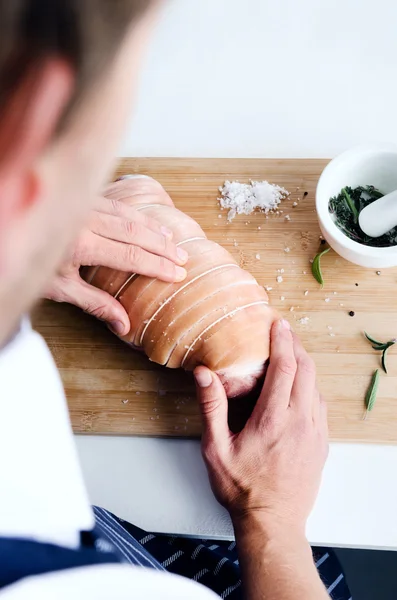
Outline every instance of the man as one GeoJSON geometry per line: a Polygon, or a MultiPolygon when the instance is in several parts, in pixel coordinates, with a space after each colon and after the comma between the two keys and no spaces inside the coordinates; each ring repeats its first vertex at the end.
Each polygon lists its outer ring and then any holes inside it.
{"type": "MultiPolygon", "coordinates": [[[[159,277],[169,281],[184,279],[187,256],[178,252],[167,229],[121,204],[100,197],[100,191],[113,166],[113,159],[133,96],[140,57],[158,4],[157,0],[0,0],[0,370],[1,484],[0,507],[0,597],[9,598],[153,598],[216,598],[209,587],[230,598],[240,593],[240,579],[218,589],[223,558],[212,571],[206,566],[191,579],[206,581],[206,586],[164,572],[170,560],[161,560],[161,541],[149,535],[159,546],[150,551],[136,540],[137,527],[122,523],[104,510],[96,509],[96,524],[83,487],[61,385],[47,349],[23,317],[41,295],[75,304],[107,322],[118,334],[128,333],[129,323],[121,304],[81,281],[78,272],[80,265],[100,264],[159,277]]],[[[305,535],[306,520],[314,502],[327,452],[326,406],[317,389],[314,364],[284,320],[274,325],[271,336],[271,360],[265,383],[250,421],[239,435],[231,435],[227,425],[227,399],[217,376],[202,366],[196,369],[197,394],[203,418],[203,452],[215,495],[229,511],[234,525],[244,593],[248,599],[315,600],[329,597],[319,577],[305,535]]],[[[204,554],[210,562],[211,548],[203,543],[192,552],[191,561],[204,554]]],[[[340,599],[345,592],[341,576],[328,586],[340,599]]],[[[176,540],[163,540],[170,546],[176,540]]]]}

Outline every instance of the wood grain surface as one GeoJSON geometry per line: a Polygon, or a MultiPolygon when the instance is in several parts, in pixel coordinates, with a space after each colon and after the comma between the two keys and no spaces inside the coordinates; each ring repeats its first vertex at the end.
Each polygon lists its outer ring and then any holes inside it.
{"type": "MultiPolygon", "coordinates": [[[[197,220],[209,236],[226,247],[263,285],[270,286],[269,299],[291,323],[316,361],[320,387],[329,404],[330,435],[332,440],[397,443],[397,351],[391,349],[388,360],[389,375],[382,373],[375,407],[367,420],[363,420],[364,396],[374,369],[380,366],[380,357],[363,338],[363,329],[383,341],[397,336],[397,305],[396,301],[397,269],[384,270],[380,273],[352,265],[331,251],[323,258],[324,289],[312,278],[310,259],[318,252],[320,241],[314,203],[316,182],[327,160],[200,159],[122,159],[116,174],[145,173],[157,178],[169,192],[177,206],[197,220]],[[247,217],[239,216],[229,225],[217,202],[218,188],[226,179],[244,181],[265,179],[286,187],[292,194],[281,206],[282,214],[266,217],[259,213],[247,217]],[[280,269],[284,269],[282,283],[275,282],[280,269]],[[298,322],[303,317],[310,317],[306,325],[298,322]]],[[[200,436],[200,422],[190,375],[158,367],[117,340],[103,325],[73,307],[45,302],[34,311],[34,324],[47,340],[61,373],[65,385],[74,431],[82,433],[128,434],[162,436],[200,436]]]]}

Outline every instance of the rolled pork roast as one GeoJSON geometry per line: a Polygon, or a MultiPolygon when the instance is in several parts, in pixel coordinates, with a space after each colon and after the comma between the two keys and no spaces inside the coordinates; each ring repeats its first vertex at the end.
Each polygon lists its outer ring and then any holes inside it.
{"type": "Polygon", "coordinates": [[[83,276],[87,282],[109,293],[122,304],[129,316],[131,324],[131,331],[122,339],[133,347],[144,351],[150,360],[167,367],[192,370],[198,365],[205,365],[219,375],[229,398],[245,395],[252,391],[263,376],[269,353],[270,328],[277,315],[276,311],[269,307],[267,294],[250,273],[240,268],[229,252],[220,245],[208,239],[198,223],[175,207],[170,197],[158,181],[146,176],[129,176],[107,186],[105,196],[121,201],[157,220],[173,232],[173,241],[187,250],[189,259],[186,265],[187,278],[179,283],[167,283],[149,277],[102,267],[84,268],[83,276]]]}

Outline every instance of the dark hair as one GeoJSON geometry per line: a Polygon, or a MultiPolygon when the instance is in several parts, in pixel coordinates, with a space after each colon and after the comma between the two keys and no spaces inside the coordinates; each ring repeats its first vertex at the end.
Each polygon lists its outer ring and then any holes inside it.
{"type": "Polygon", "coordinates": [[[103,69],[114,56],[132,22],[138,19],[153,0],[0,0],[0,110],[4,109],[24,75],[40,64],[41,60],[48,56],[58,56],[64,58],[74,69],[76,77],[75,91],[67,108],[64,117],[69,113],[87,86],[103,69]]]}

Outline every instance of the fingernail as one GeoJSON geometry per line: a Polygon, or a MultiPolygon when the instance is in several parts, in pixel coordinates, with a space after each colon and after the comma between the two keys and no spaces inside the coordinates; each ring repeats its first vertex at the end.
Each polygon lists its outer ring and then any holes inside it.
{"type": "Polygon", "coordinates": [[[290,324],[287,320],[283,319],[282,318],[279,322],[279,327],[282,329],[290,330],[291,329],[290,324]]]}
{"type": "Polygon", "coordinates": [[[177,266],[176,269],[176,271],[175,282],[179,282],[183,281],[186,278],[187,274],[187,270],[182,267],[177,266]]]}
{"type": "Polygon", "coordinates": [[[173,235],[173,232],[169,229],[167,227],[161,226],[161,233],[166,237],[169,239],[172,239],[173,235]]]}
{"type": "Polygon", "coordinates": [[[198,369],[200,370],[194,372],[194,376],[198,386],[202,388],[206,388],[210,386],[212,382],[212,376],[210,371],[206,369],[198,369]]]}
{"type": "Polygon", "coordinates": [[[186,263],[189,257],[188,253],[183,248],[177,247],[177,254],[178,258],[183,262],[181,263],[186,263]]]}
{"type": "Polygon", "coordinates": [[[120,321],[112,321],[108,323],[108,326],[111,331],[117,335],[121,335],[124,333],[125,329],[125,328],[124,324],[120,321]]]}

